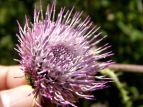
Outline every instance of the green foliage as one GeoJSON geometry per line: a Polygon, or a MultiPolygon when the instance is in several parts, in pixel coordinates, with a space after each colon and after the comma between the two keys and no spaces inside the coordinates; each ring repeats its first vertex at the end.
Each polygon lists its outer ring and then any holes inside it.
{"type": "MultiPolygon", "coordinates": [[[[66,6],[67,9],[71,9],[72,6],[75,6],[75,10],[80,11],[84,11],[83,16],[82,14],[83,20],[87,15],[91,15],[90,16],[95,25],[101,26],[101,30],[104,35],[108,35],[103,44],[108,42],[113,46],[110,49],[116,54],[110,58],[119,63],[138,64],[142,64],[143,58],[143,47],[142,49],[143,43],[143,6],[141,0],[83,0],[57,0],[57,8],[56,12],[58,12],[60,8],[66,6]]],[[[37,4],[38,9],[39,0],[0,0],[0,64],[7,65],[19,64],[12,59],[19,58],[17,53],[14,49],[16,43],[18,43],[15,34],[18,33],[18,26],[16,22],[17,19],[21,24],[23,26],[25,22],[24,18],[26,13],[31,22],[33,18],[33,14],[34,4],[37,4]]],[[[82,104],[78,103],[79,107],[89,107],[90,104],[93,107],[98,107],[106,105],[106,107],[143,107],[143,90],[142,92],[143,86],[142,80],[143,76],[141,74],[133,73],[122,73],[119,77],[111,71],[107,73],[116,80],[111,86],[110,88],[95,92],[96,101],[83,100],[81,99],[82,104]],[[114,74],[111,76],[110,73],[114,74]]],[[[53,0],[43,0],[43,7],[46,11],[46,6],[48,3],[52,3],[53,0]]],[[[98,45],[101,46],[102,43],[98,45]]]]}

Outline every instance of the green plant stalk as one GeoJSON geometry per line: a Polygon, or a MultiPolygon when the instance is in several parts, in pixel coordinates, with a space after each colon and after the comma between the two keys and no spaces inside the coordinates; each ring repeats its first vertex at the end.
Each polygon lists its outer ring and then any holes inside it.
{"type": "Polygon", "coordinates": [[[107,68],[101,71],[101,73],[105,75],[107,75],[112,78],[115,84],[119,90],[120,94],[121,94],[122,102],[125,106],[126,107],[132,107],[132,100],[131,102],[129,95],[128,97],[128,92],[120,81],[116,73],[113,71],[107,68]]]}

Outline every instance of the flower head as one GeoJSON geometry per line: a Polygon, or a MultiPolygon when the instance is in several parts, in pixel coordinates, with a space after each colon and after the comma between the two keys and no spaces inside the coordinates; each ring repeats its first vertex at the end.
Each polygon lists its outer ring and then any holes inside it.
{"type": "Polygon", "coordinates": [[[90,17],[88,15],[85,20],[81,21],[82,12],[75,12],[74,17],[70,17],[73,11],[73,7],[70,11],[65,12],[65,7],[61,9],[56,19],[55,18],[55,3],[53,3],[51,7],[48,4],[44,20],[42,14],[42,9],[36,13],[36,8],[34,11],[34,23],[30,24],[26,16],[26,23],[23,29],[19,23],[19,35],[17,35],[18,39],[19,39],[20,45],[17,44],[18,49],[15,49],[20,53],[21,60],[18,60],[23,68],[25,75],[34,89],[33,94],[37,97],[39,96],[40,98],[44,97],[50,99],[52,103],[59,105],[65,106],[66,105],[70,105],[75,106],[74,104],[77,100],[79,98],[93,99],[94,97],[93,95],[89,95],[90,92],[99,89],[105,88],[107,81],[97,81],[95,76],[97,72],[101,71],[112,63],[112,61],[109,61],[101,63],[97,62],[99,60],[106,57],[112,55],[112,52],[108,52],[103,54],[98,54],[110,47],[107,43],[102,47],[92,50],[99,42],[103,40],[106,36],[103,37],[95,42],[92,41],[102,33],[95,34],[99,27],[97,29],[95,25],[95,27],[91,28],[93,22],[90,21],[90,17]]]}

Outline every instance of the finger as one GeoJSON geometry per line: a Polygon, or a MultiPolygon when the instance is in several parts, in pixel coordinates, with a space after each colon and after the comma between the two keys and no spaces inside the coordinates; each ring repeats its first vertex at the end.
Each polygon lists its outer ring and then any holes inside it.
{"type": "Polygon", "coordinates": [[[0,90],[3,90],[17,87],[18,86],[26,84],[25,78],[21,76],[24,76],[24,74],[22,70],[21,71],[19,66],[8,66],[10,67],[6,66],[0,66],[0,90]],[[15,77],[19,77],[20,78],[15,78],[15,77]]]}
{"type": "MultiPolygon", "coordinates": [[[[0,90],[8,89],[13,88],[14,88],[21,85],[26,84],[25,78],[24,77],[22,78],[13,78],[16,77],[20,77],[24,75],[23,71],[21,71],[19,66],[9,66],[11,67],[5,66],[0,66],[0,90]]],[[[50,101],[49,99],[44,99],[44,102],[42,102],[42,106],[45,107],[47,107],[47,105],[50,107],[55,107],[50,101]]],[[[19,91],[21,92],[21,90],[16,90],[19,91]]],[[[27,95],[31,93],[31,92],[27,94],[27,95]]],[[[0,103],[1,105],[1,101],[0,103]]]]}
{"type": "Polygon", "coordinates": [[[1,91],[0,94],[0,107],[31,107],[33,103],[33,95],[28,96],[33,90],[30,86],[26,85],[22,85],[24,86],[19,86],[19,87],[7,90],[1,91]]]}

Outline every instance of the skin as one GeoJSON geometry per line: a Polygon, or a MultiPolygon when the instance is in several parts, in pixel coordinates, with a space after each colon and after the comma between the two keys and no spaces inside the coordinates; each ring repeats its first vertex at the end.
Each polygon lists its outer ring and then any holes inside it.
{"type": "MultiPolygon", "coordinates": [[[[36,105],[34,100],[33,99],[33,95],[27,96],[34,90],[30,87],[32,86],[26,85],[26,82],[24,76],[23,78],[24,74],[22,70],[21,71],[19,66],[0,66],[0,107],[6,106],[15,107],[37,107],[37,105],[36,105]],[[7,98],[7,97],[4,99],[5,98],[1,96],[5,96],[6,95],[10,96],[10,98],[7,98]],[[5,102],[6,105],[2,104],[5,102]],[[10,101],[9,103],[7,102],[10,101]]],[[[49,107],[54,107],[50,102],[49,100],[44,103],[42,103],[42,106],[49,107]]],[[[38,103],[40,102],[38,101],[37,101],[38,103]]]]}

